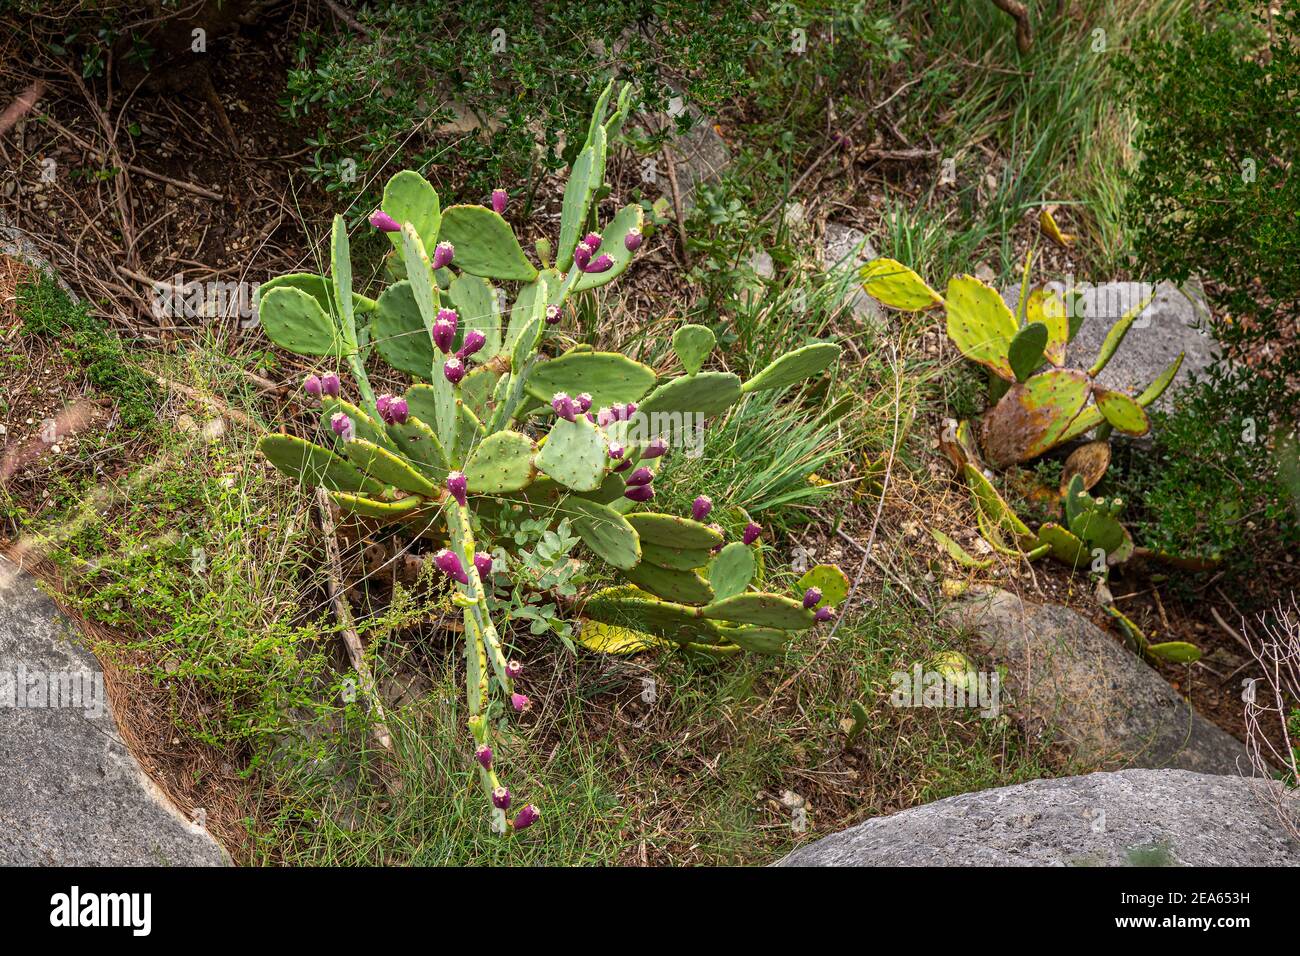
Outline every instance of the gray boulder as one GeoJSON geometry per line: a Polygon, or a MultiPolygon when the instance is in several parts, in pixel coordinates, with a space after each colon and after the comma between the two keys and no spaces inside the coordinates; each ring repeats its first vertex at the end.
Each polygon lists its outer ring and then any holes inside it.
{"type": "Polygon", "coordinates": [[[992,588],[950,605],[945,613],[949,620],[973,632],[976,641],[994,662],[1006,668],[1005,687],[1011,693],[1015,715],[1027,733],[1064,743],[1084,766],[1100,768],[1176,768],[1214,774],[1237,774],[1251,767],[1243,744],[1193,710],[1146,662],[1074,610],[1054,605],[1041,605],[992,588]]]}
{"type": "Polygon", "coordinates": [[[795,850],[776,865],[790,866],[1300,866],[1300,845],[1293,838],[1295,813],[1300,810],[1300,798],[1284,795],[1277,782],[1172,770],[1129,770],[1038,781],[958,796],[873,819],[795,850]]]}
{"type": "Polygon", "coordinates": [[[187,821],[149,779],[121,740],[104,692],[103,674],[94,656],[79,644],[76,630],[31,577],[0,557],[0,865],[47,865],[114,866],[155,865],[218,866],[228,862],[222,849],[205,830],[187,821]]]}
{"type": "MultiPolygon", "coordinates": [[[[692,125],[685,133],[671,138],[670,144],[683,207],[682,216],[695,207],[695,192],[700,184],[716,182],[730,163],[731,157],[729,148],[710,120],[691,107],[687,107],[692,115],[692,125]]],[[[668,183],[664,181],[665,194],[669,200],[673,199],[668,183]]]]}
{"type": "MultiPolygon", "coordinates": [[[[879,255],[863,232],[853,227],[827,222],[824,229],[822,245],[822,264],[827,271],[840,270],[856,274],[859,267],[879,255]]],[[[847,285],[847,297],[852,314],[859,320],[870,326],[881,327],[885,324],[883,306],[864,292],[860,281],[850,278],[847,285]]]]}

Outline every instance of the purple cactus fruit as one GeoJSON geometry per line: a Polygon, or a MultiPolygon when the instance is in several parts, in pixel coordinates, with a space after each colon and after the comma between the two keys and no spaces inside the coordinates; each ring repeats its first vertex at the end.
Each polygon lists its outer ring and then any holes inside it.
{"type": "Polygon", "coordinates": [[[341,389],[341,383],[338,375],[334,373],[328,373],[321,377],[322,390],[325,395],[331,397],[339,397],[341,389]]]}
{"type": "Polygon", "coordinates": [[[471,329],[466,332],[461,348],[455,354],[463,360],[476,353],[482,348],[486,341],[486,336],[482,331],[475,329],[471,329]]]}
{"type": "Polygon", "coordinates": [[[635,253],[637,249],[641,246],[643,239],[640,229],[634,227],[624,236],[624,245],[626,250],[631,253],[635,253]]]}
{"type": "Polygon", "coordinates": [[[505,669],[507,676],[513,680],[518,678],[523,673],[523,665],[519,662],[515,660],[511,660],[507,662],[505,669]]]}
{"type": "Polygon", "coordinates": [[[450,353],[458,326],[458,314],[452,309],[440,309],[434,323],[432,337],[435,346],[444,354],[450,353]]]}
{"type": "Polygon", "coordinates": [[[814,614],[814,620],[818,623],[823,623],[832,619],[835,615],[835,609],[828,607],[821,607],[816,610],[814,614]]]}
{"type": "Polygon", "coordinates": [[[463,361],[457,357],[453,356],[444,363],[444,374],[446,378],[451,384],[456,385],[464,378],[465,373],[465,369],[463,361]]]}
{"type": "Polygon", "coordinates": [[[758,539],[762,531],[761,526],[756,523],[751,521],[744,528],[742,539],[745,545],[751,545],[758,539]]]}
{"type": "Polygon", "coordinates": [[[509,808],[511,800],[511,795],[507,788],[503,787],[497,787],[492,790],[491,799],[493,804],[496,808],[504,811],[509,808]]]}
{"type": "Polygon", "coordinates": [[[582,240],[590,249],[593,254],[598,251],[603,240],[599,234],[593,232],[586,235],[582,240]]]}
{"type": "Polygon", "coordinates": [[[561,392],[557,392],[553,397],[551,405],[555,412],[557,417],[571,422],[575,420],[577,412],[576,406],[573,400],[567,393],[561,392]]]}
{"type": "Polygon", "coordinates": [[[485,581],[489,580],[492,572],[493,562],[492,556],[484,552],[476,552],[474,556],[474,564],[481,581],[485,581]]]}
{"type": "Polygon", "coordinates": [[[802,601],[804,609],[810,609],[816,606],[822,600],[822,593],[820,589],[815,587],[808,588],[803,597],[802,601]]]}
{"type": "Polygon", "coordinates": [[[575,399],[580,413],[587,413],[593,403],[593,398],[590,393],[583,392],[576,396],[575,399]]]}
{"type": "Polygon", "coordinates": [[[399,397],[393,399],[389,405],[387,414],[384,418],[385,422],[389,424],[405,424],[409,416],[409,409],[407,400],[399,397]]]}
{"type": "Polygon", "coordinates": [[[508,202],[508,194],[506,190],[501,188],[493,189],[491,200],[492,209],[499,215],[503,215],[506,210],[508,202]]]}
{"type": "Polygon", "coordinates": [[[712,523],[708,525],[709,529],[715,532],[721,539],[718,544],[711,548],[711,553],[716,554],[721,551],[725,544],[725,531],[718,523],[712,523]]]}
{"type": "Polygon", "coordinates": [[[606,254],[602,254],[590,260],[582,270],[586,273],[591,274],[599,274],[610,270],[614,264],[612,258],[606,254]]]}
{"type": "Polygon", "coordinates": [[[400,231],[402,227],[397,221],[380,209],[376,209],[369,218],[369,222],[374,228],[387,233],[400,231]]]}
{"type": "Polygon", "coordinates": [[[493,751],[488,745],[481,745],[476,748],[475,756],[478,761],[484,770],[490,770],[492,765],[493,751]]]}
{"type": "Polygon", "coordinates": [[[591,261],[593,250],[584,242],[579,242],[575,248],[573,260],[576,267],[581,271],[585,272],[591,261]]]}
{"type": "Polygon", "coordinates": [[[530,699],[525,695],[518,693],[511,694],[511,704],[513,709],[517,712],[521,713],[527,711],[531,705],[530,699]]]}
{"type": "Polygon", "coordinates": [[[447,489],[460,506],[466,506],[467,483],[467,479],[464,473],[460,471],[453,471],[449,473],[447,480],[447,489]]]}
{"type": "Polygon", "coordinates": [[[652,471],[646,467],[640,467],[635,470],[632,475],[627,478],[626,483],[633,486],[638,485],[647,485],[653,481],[654,475],[652,471]]]}
{"type": "Polygon", "coordinates": [[[642,485],[629,485],[625,488],[624,497],[636,502],[645,502],[651,500],[654,494],[652,484],[644,484],[642,485]]]}
{"type": "Polygon", "coordinates": [[[533,805],[529,804],[524,807],[515,818],[514,825],[514,830],[519,831],[523,830],[534,824],[540,817],[540,813],[533,805]]]}
{"type": "Polygon", "coordinates": [[[597,414],[597,424],[601,427],[605,427],[617,420],[614,409],[607,407],[599,410],[597,414]]]}
{"type": "Polygon", "coordinates": [[[331,418],[330,422],[332,431],[345,441],[352,441],[355,436],[355,427],[353,421],[344,412],[337,412],[331,418]]]}
{"type": "Polygon", "coordinates": [[[651,459],[659,457],[665,454],[667,450],[667,442],[662,438],[655,438],[650,442],[642,453],[642,459],[651,459]]]}
{"type": "Polygon", "coordinates": [[[702,521],[707,517],[711,510],[713,505],[711,498],[705,495],[700,495],[694,501],[692,507],[692,516],[695,521],[702,521]]]}
{"type": "Polygon", "coordinates": [[[459,557],[453,552],[447,549],[442,549],[434,555],[435,566],[445,574],[463,584],[468,584],[468,576],[459,557]]]}
{"type": "Polygon", "coordinates": [[[546,310],[545,315],[545,320],[547,324],[553,325],[558,323],[561,318],[561,307],[558,305],[549,305],[546,310]]]}
{"type": "Polygon", "coordinates": [[[451,242],[443,241],[436,244],[432,259],[432,267],[435,269],[441,269],[447,267],[452,261],[454,257],[454,246],[451,242]]]}
{"type": "Polygon", "coordinates": [[[376,398],[375,403],[376,409],[382,419],[386,417],[389,406],[393,400],[393,396],[389,394],[382,394],[376,398]]]}
{"type": "Polygon", "coordinates": [[[310,395],[318,399],[323,395],[323,389],[321,379],[317,376],[313,374],[306,377],[303,383],[303,389],[310,395]]]}
{"type": "Polygon", "coordinates": [[[609,457],[614,460],[619,460],[623,459],[625,452],[624,446],[618,443],[610,443],[608,451],[609,457]]]}
{"type": "Polygon", "coordinates": [[[634,461],[630,458],[626,458],[612,469],[615,473],[620,473],[625,471],[632,467],[634,461]]]}

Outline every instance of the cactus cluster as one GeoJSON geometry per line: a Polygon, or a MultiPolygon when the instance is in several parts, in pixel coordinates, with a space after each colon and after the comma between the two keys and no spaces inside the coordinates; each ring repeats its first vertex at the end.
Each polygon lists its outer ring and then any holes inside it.
{"type": "Polygon", "coordinates": [[[1163,393],[1178,371],[1184,355],[1180,354],[1140,395],[1132,396],[1100,386],[1096,381],[1151,298],[1141,301],[1109,329],[1095,362],[1086,369],[1066,367],[1066,349],[1083,321],[1075,294],[1069,290],[1063,295],[1043,287],[1030,288],[1030,260],[1027,256],[1020,292],[1019,315],[1013,314],[997,290],[972,275],[951,277],[944,297],[939,295],[917,274],[893,259],[876,259],[866,264],[861,271],[865,291],[887,306],[910,311],[945,306],[947,335],[964,356],[987,367],[991,376],[991,403],[979,421],[979,445],[984,460],[996,469],[1027,461],[1095,429],[1105,438],[1112,429],[1131,435],[1144,435],[1150,428],[1145,409],[1163,393]]]}
{"type": "Polygon", "coordinates": [[[746,383],[733,373],[703,369],[716,344],[710,328],[684,324],[671,339],[684,374],[666,377],[628,356],[579,345],[549,356],[570,300],[609,283],[627,270],[642,243],[643,207],[627,205],[601,228],[596,219],[609,142],[621,126],[627,106],[626,88],[611,111],[612,83],[601,96],[566,186],[557,241],[537,240],[535,266],[503,217],[509,196],[497,189],[489,206],[456,205],[443,209],[432,185],[414,171],[392,177],[369,223],[391,239],[390,283],[375,300],[353,291],[347,230],[340,216],[333,223],[330,276],[293,273],[262,285],[258,305],[262,327],[276,344],[293,352],[343,361],[353,374],[354,399],[333,375],[307,377],[303,390],[320,405],[321,444],[285,433],[263,436],[259,450],[275,467],[308,487],[323,486],[342,510],[379,522],[408,522],[422,533],[442,520],[448,546],[434,558],[464,612],[469,724],[481,781],[500,830],[525,828],[538,818],[531,804],[506,823],[511,797],[499,781],[492,758],[492,683],[505,710],[526,711],[529,699],[516,688],[523,666],[507,659],[490,611],[490,561],[475,540],[505,514],[570,518],[589,550],[616,570],[628,583],[593,595],[581,610],[586,624],[717,652],[778,652],[791,632],[828,620],[845,592],[838,569],[821,567],[798,599],[755,590],[757,524],[729,545],[718,527],[704,523],[712,503],[701,497],[689,517],[635,510],[652,500],[670,435],[658,432],[683,416],[716,417],[754,390],[780,388],[821,373],[839,357],[838,344],[811,342],[773,361],[746,383]],[[373,354],[417,380],[403,394],[374,396],[365,367],[373,354]],[[518,283],[509,308],[496,282],[518,283]]]}

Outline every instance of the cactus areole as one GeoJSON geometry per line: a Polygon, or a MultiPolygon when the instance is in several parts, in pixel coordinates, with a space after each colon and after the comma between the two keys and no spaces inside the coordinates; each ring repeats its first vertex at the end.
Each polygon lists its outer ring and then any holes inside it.
{"type": "MultiPolygon", "coordinates": [[[[702,522],[714,503],[698,500],[691,516],[658,513],[646,506],[655,496],[655,477],[674,460],[666,436],[647,435],[641,427],[652,409],[717,419],[751,390],[782,388],[822,374],[838,359],[839,345],[812,341],[777,359],[744,384],[730,372],[700,370],[715,345],[710,332],[697,326],[672,342],[689,374],[665,378],[632,356],[581,347],[557,354],[558,327],[569,303],[626,274],[644,243],[642,206],[632,203],[601,224],[594,199],[602,188],[609,138],[620,130],[631,92],[611,85],[600,99],[565,189],[558,234],[536,244],[542,268],[529,259],[503,214],[509,202],[504,190],[493,194],[491,205],[442,205],[434,187],[418,173],[404,170],[390,180],[371,224],[389,238],[393,281],[374,298],[354,290],[348,235],[342,217],[334,218],[328,276],[293,274],[263,284],[258,303],[262,329],[280,348],[345,364],[350,382],[307,379],[304,389],[321,403],[322,429],[314,435],[267,434],[258,445],[267,459],[304,488],[322,486],[339,508],[368,523],[409,523],[414,532],[441,524],[448,545],[431,557],[463,618],[468,726],[474,759],[466,761],[496,819],[511,803],[499,776],[511,748],[493,745],[500,721],[523,719],[533,704],[519,683],[526,667],[508,657],[508,635],[498,632],[492,553],[515,546],[496,532],[502,511],[557,522],[566,515],[590,554],[627,582],[595,592],[579,602],[579,632],[588,647],[601,628],[639,635],[636,640],[722,657],[740,652],[781,654],[792,636],[816,623],[801,588],[795,597],[761,591],[753,523],[743,533],[745,546],[702,522]],[[381,361],[416,380],[401,394],[373,395],[367,368],[381,361]]],[[[536,824],[541,813],[528,803],[512,821],[515,833],[536,824]]]]}

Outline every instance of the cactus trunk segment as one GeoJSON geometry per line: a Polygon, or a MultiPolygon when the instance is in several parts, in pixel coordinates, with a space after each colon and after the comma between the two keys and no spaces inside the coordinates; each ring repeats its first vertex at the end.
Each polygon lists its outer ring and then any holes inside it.
{"type": "Polygon", "coordinates": [[[799,348],[776,359],[743,385],[742,391],[747,394],[756,390],[783,388],[818,374],[834,363],[840,355],[841,347],[834,343],[818,342],[799,348]]]}
{"type": "Polygon", "coordinates": [[[1051,369],[1012,386],[998,403],[985,414],[981,422],[981,446],[991,467],[999,468],[1036,457],[1060,442],[1061,436],[1083,408],[1089,394],[1091,382],[1083,372],[1066,369],[1051,369]]]}
{"type": "Polygon", "coordinates": [[[281,434],[264,435],[258,442],[258,449],[278,470],[300,481],[305,489],[323,486],[328,490],[372,494],[382,494],[386,487],[380,482],[368,477],[347,461],[329,450],[293,436],[281,434]]]}
{"type": "Polygon", "coordinates": [[[636,567],[643,560],[639,536],[624,516],[606,506],[571,495],[566,501],[566,507],[575,513],[572,526],[588,547],[600,558],[614,567],[626,572],[636,567]]]}

